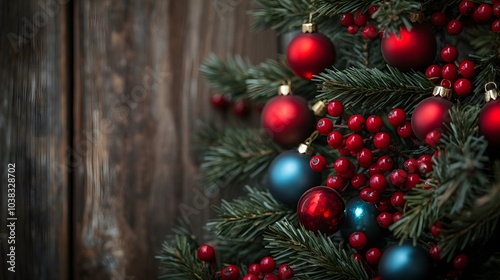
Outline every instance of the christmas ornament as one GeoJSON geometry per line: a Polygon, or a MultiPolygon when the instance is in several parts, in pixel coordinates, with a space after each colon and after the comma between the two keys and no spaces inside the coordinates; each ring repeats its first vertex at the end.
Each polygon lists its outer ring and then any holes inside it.
{"type": "Polygon", "coordinates": [[[321,73],[326,68],[330,67],[335,63],[336,51],[334,46],[330,39],[324,35],[317,32],[317,27],[315,23],[304,23],[302,27],[302,33],[298,35],[289,43],[287,51],[287,59],[290,67],[296,75],[309,80],[315,75],[321,73]]]}
{"type": "Polygon", "coordinates": [[[500,116],[500,99],[498,99],[498,94],[496,84],[491,82],[486,84],[485,87],[486,93],[485,91],[486,105],[482,109],[479,115],[479,131],[485,138],[488,142],[490,150],[494,151],[500,148],[500,119],[497,117],[500,116]],[[494,85],[494,88],[487,90],[488,86],[491,86],[494,85]]]}
{"type": "Polygon", "coordinates": [[[365,202],[358,196],[356,196],[348,201],[345,208],[345,216],[340,228],[342,236],[345,240],[349,240],[350,235],[355,232],[363,232],[367,238],[366,248],[370,248],[378,246],[382,243],[387,232],[386,230],[379,226],[377,219],[379,212],[375,205],[365,202]]]}
{"type": "Polygon", "coordinates": [[[334,233],[338,230],[338,226],[341,222],[344,216],[344,211],[345,205],[343,200],[339,193],[332,189],[327,187],[320,186],[318,187],[314,187],[303,194],[298,203],[297,210],[300,223],[308,230],[315,232],[315,233],[320,232],[327,235],[330,235],[334,233]]]}
{"type": "Polygon", "coordinates": [[[399,36],[393,33],[390,34],[382,39],[381,44],[381,49],[384,59],[389,65],[397,68],[402,71],[407,71],[412,69],[419,70],[424,69],[431,64],[434,59],[436,53],[437,47],[436,39],[432,30],[427,26],[415,23],[409,32],[405,27],[402,27],[399,36]]]}
{"type": "Polygon", "coordinates": [[[425,99],[416,106],[411,119],[411,125],[414,133],[418,139],[424,141],[427,134],[431,131],[436,130],[440,131],[444,130],[446,124],[451,121],[448,110],[453,106],[453,103],[442,97],[451,98],[451,90],[441,85],[434,88],[433,96],[425,99]]]}
{"type": "Polygon", "coordinates": [[[315,186],[319,185],[321,178],[321,174],[314,171],[310,168],[309,164],[311,156],[307,154],[303,154],[294,150],[283,152],[273,160],[268,170],[268,186],[273,197],[279,201],[291,206],[296,206],[298,201],[303,193],[307,190],[315,186]]]}
{"type": "Polygon", "coordinates": [[[290,86],[284,85],[279,87],[279,91],[282,95],[273,98],[266,104],[262,112],[261,119],[262,126],[269,137],[278,144],[287,147],[292,147],[296,146],[306,139],[315,128],[315,119],[313,113],[309,108],[306,100],[302,97],[286,94],[290,93],[290,86]]]}
{"type": "Polygon", "coordinates": [[[399,280],[403,279],[408,280],[423,280],[432,278],[432,274],[433,262],[428,252],[422,248],[414,246],[410,243],[404,243],[401,245],[394,245],[385,250],[380,260],[378,269],[381,279],[388,280],[399,280]]]}

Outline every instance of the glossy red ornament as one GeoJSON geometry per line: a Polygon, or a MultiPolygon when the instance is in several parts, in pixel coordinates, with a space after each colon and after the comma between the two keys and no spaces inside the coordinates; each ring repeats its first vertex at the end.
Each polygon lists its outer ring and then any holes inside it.
{"type": "Polygon", "coordinates": [[[417,138],[424,141],[427,133],[433,130],[439,130],[441,131],[445,128],[444,124],[451,122],[450,116],[448,110],[453,106],[452,102],[444,98],[440,97],[433,96],[423,100],[416,106],[412,116],[411,123],[413,131],[417,138]]]}
{"type": "Polygon", "coordinates": [[[407,71],[413,69],[419,70],[424,69],[431,64],[434,59],[436,53],[437,47],[436,39],[432,30],[425,25],[414,24],[410,32],[403,26],[400,33],[400,37],[393,33],[382,39],[381,44],[381,48],[382,54],[385,60],[389,65],[397,68],[402,71],[407,71]]]}
{"type": "Polygon", "coordinates": [[[328,37],[320,33],[315,32],[313,33],[302,33],[298,35],[289,43],[287,51],[287,59],[290,67],[296,75],[308,80],[312,79],[313,75],[316,75],[324,71],[324,69],[331,67],[335,63],[336,53],[335,47],[328,37]]]}
{"type": "Polygon", "coordinates": [[[332,189],[327,187],[319,186],[310,189],[303,194],[298,203],[297,209],[299,221],[306,229],[315,232],[315,233],[320,232],[327,235],[331,235],[337,231],[338,227],[344,216],[345,203],[339,193],[332,189]]]}
{"type": "Polygon", "coordinates": [[[270,100],[265,106],[262,112],[261,119],[262,127],[272,140],[278,144],[287,147],[292,147],[296,146],[310,136],[315,127],[315,119],[313,113],[309,108],[307,102],[304,98],[293,95],[286,96],[277,96],[270,100]]]}
{"type": "Polygon", "coordinates": [[[489,101],[484,107],[483,107],[479,115],[479,131],[485,138],[488,142],[490,148],[493,150],[500,148],[500,99],[489,101]]]}

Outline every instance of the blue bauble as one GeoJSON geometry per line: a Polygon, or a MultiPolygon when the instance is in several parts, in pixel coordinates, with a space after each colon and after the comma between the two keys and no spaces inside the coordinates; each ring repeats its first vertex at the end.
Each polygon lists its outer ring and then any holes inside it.
{"type": "Polygon", "coordinates": [[[386,280],[426,280],[431,279],[433,267],[433,262],[428,252],[420,247],[413,246],[411,243],[404,243],[401,245],[393,245],[386,249],[382,255],[379,264],[378,269],[381,279],[386,280]]]}
{"type": "Polygon", "coordinates": [[[296,207],[297,203],[304,192],[311,188],[320,184],[321,178],[321,174],[312,170],[309,164],[310,159],[310,155],[301,154],[297,151],[286,151],[275,158],[268,169],[268,185],[271,193],[275,199],[288,205],[296,207]]]}
{"type": "Polygon", "coordinates": [[[387,230],[382,228],[378,223],[377,218],[379,211],[375,205],[365,202],[358,195],[347,202],[345,210],[345,216],[340,228],[343,238],[347,241],[349,240],[349,236],[354,232],[363,232],[367,238],[367,244],[365,248],[367,249],[380,246],[382,244],[387,233],[387,230]]]}

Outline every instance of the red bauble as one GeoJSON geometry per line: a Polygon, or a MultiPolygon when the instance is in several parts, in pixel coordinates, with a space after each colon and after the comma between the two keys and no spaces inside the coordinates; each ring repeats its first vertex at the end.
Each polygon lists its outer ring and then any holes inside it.
{"type": "Polygon", "coordinates": [[[415,24],[410,32],[404,27],[402,27],[399,39],[396,34],[392,33],[382,39],[381,44],[381,48],[382,54],[385,60],[389,65],[397,68],[402,71],[407,71],[413,69],[420,70],[424,69],[431,64],[435,57],[437,46],[436,39],[432,30],[428,26],[415,24]]]}
{"type": "Polygon", "coordinates": [[[500,118],[497,116],[500,116],[500,98],[489,102],[483,107],[479,115],[479,128],[480,132],[485,138],[488,142],[489,146],[493,150],[500,148],[500,118]]]}
{"type": "Polygon", "coordinates": [[[308,230],[315,232],[315,233],[320,232],[327,235],[330,235],[336,232],[340,223],[344,216],[345,203],[339,193],[332,189],[327,187],[320,186],[312,188],[305,192],[299,200],[297,210],[300,223],[308,230]]]}
{"type": "Polygon", "coordinates": [[[430,131],[434,130],[443,131],[445,123],[449,123],[451,119],[448,111],[453,105],[453,103],[445,98],[433,96],[425,99],[416,106],[412,116],[411,123],[413,131],[417,138],[424,141],[426,136],[430,131]]]}
{"type": "Polygon", "coordinates": [[[320,33],[301,33],[294,38],[289,44],[287,51],[287,59],[290,67],[296,75],[306,79],[312,79],[313,75],[316,75],[322,72],[327,68],[332,66],[335,63],[336,53],[335,47],[328,37],[320,33]]]}
{"type": "Polygon", "coordinates": [[[306,100],[298,96],[290,95],[288,96],[278,96],[270,100],[265,106],[262,112],[261,119],[262,127],[273,141],[285,147],[292,147],[296,146],[309,137],[314,130],[315,126],[315,121],[313,113],[309,108],[306,100]]]}

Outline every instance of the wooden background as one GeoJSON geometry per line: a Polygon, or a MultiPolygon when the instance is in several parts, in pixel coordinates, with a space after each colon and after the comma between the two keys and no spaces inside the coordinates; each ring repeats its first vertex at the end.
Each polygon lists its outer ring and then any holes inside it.
{"type": "Polygon", "coordinates": [[[271,31],[253,33],[249,27],[251,19],[246,12],[251,6],[250,0],[30,0],[0,1],[0,206],[0,279],[100,279],[127,280],[157,279],[159,266],[154,258],[181,213],[181,207],[191,207],[193,214],[189,218],[198,235],[203,235],[201,228],[209,216],[210,204],[217,203],[217,198],[206,201],[195,189],[199,170],[197,154],[192,146],[198,120],[214,120],[222,124],[240,122],[230,113],[222,114],[212,110],[207,99],[211,92],[199,72],[200,63],[212,52],[222,57],[231,53],[247,56],[255,63],[276,55],[277,39],[271,31]],[[16,273],[7,272],[8,237],[7,220],[7,163],[16,163],[16,273]]]}

